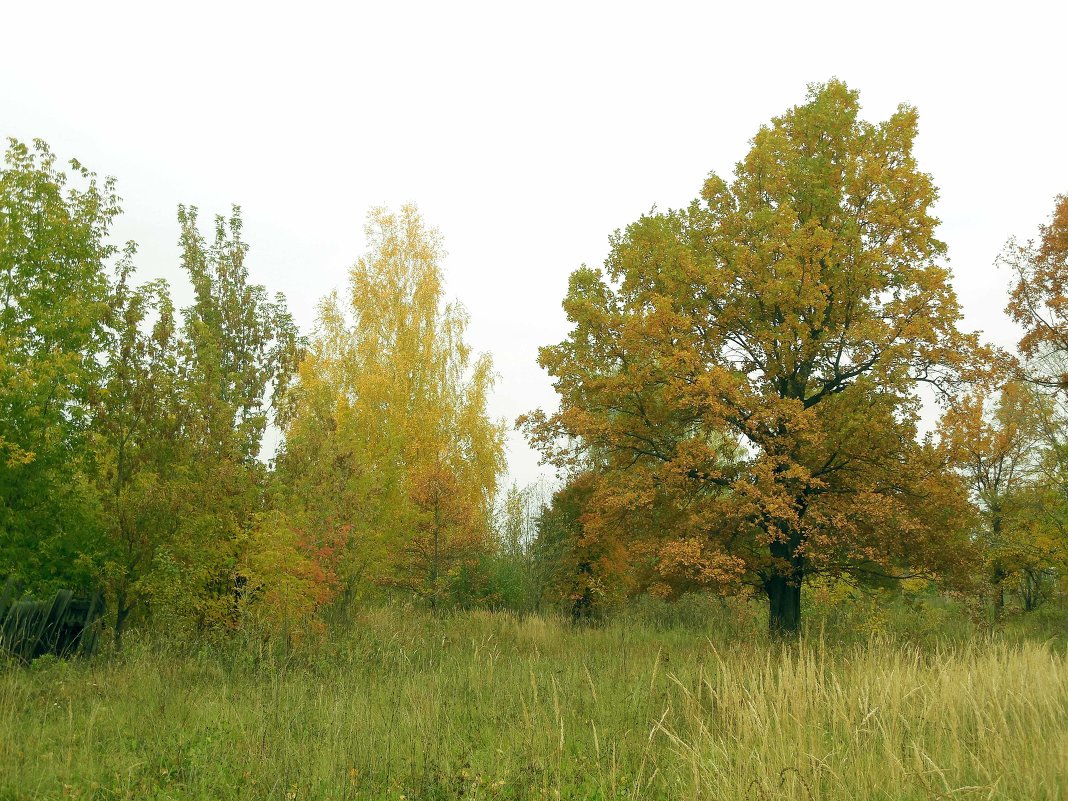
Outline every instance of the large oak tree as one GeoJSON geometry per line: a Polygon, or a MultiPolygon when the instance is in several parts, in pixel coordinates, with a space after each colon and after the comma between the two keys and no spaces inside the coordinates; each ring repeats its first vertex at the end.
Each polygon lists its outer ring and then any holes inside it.
{"type": "Polygon", "coordinates": [[[536,412],[519,421],[552,461],[593,469],[600,479],[583,518],[584,537],[623,543],[630,572],[662,592],[696,583],[728,588],[748,581],[767,593],[773,632],[794,632],[800,627],[801,582],[819,571],[855,577],[925,575],[954,570],[968,550],[966,493],[936,442],[919,436],[921,381],[948,398],[988,357],[975,336],[958,330],[961,315],[931,211],[937,190],[913,157],[918,113],[906,105],[877,125],[860,119],[858,94],[836,80],[810,89],[807,101],[761,127],[730,183],[712,174],[698,199],[684,210],[648,214],[614,237],[604,271],[582,267],[572,275],[564,306],[573,327],[565,341],[541,350],[540,363],[552,374],[562,404],[555,414],[536,412]]]}

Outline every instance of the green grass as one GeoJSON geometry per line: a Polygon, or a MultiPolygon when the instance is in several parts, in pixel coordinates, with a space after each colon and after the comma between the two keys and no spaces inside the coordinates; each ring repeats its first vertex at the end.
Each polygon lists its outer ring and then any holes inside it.
{"type": "Polygon", "coordinates": [[[249,642],[182,651],[155,643],[136,645],[117,658],[68,663],[45,659],[28,668],[4,667],[0,673],[0,799],[72,798],[87,799],[748,799],[1068,799],[1068,656],[1062,644],[986,639],[921,646],[875,638],[833,648],[812,640],[798,647],[776,646],[750,631],[711,637],[695,628],[619,621],[581,629],[556,620],[480,612],[437,617],[398,607],[361,612],[331,641],[289,655],[249,642]]]}

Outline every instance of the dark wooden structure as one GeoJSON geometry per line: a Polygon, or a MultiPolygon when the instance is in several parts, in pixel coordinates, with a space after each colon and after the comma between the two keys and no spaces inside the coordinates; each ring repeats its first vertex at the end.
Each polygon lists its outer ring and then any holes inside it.
{"type": "Polygon", "coordinates": [[[44,654],[53,654],[64,657],[80,654],[91,654],[95,648],[99,634],[104,607],[100,592],[89,598],[76,598],[70,590],[59,590],[50,601],[27,599],[14,601],[14,582],[9,578],[0,597],[0,649],[27,663],[44,654]]]}

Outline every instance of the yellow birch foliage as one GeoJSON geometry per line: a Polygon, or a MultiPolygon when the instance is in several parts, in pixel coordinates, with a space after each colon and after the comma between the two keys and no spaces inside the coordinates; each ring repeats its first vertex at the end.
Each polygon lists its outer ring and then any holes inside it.
{"type": "Polygon", "coordinates": [[[489,418],[487,404],[494,377],[490,356],[473,354],[464,340],[468,317],[459,303],[445,303],[441,262],[445,255],[438,231],[427,228],[415,207],[408,205],[396,213],[380,208],[370,211],[366,228],[369,251],[350,269],[348,293],[326,297],[287,412],[285,449],[280,460],[280,475],[290,490],[294,511],[308,529],[333,530],[346,526],[349,540],[339,562],[340,576],[351,594],[378,583],[401,586],[433,601],[441,595],[443,583],[471,551],[488,545],[490,509],[504,464],[503,426],[489,418]]]}

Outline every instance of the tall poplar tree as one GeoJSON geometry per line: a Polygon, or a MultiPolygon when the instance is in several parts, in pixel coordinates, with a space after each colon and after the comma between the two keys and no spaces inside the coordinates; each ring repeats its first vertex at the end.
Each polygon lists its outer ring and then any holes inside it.
{"type": "Polygon", "coordinates": [[[201,592],[197,614],[204,627],[225,623],[232,614],[242,544],[266,505],[267,465],[259,459],[264,433],[293,376],[303,343],[281,293],[271,298],[263,285],[251,283],[246,260],[249,248],[242,238],[243,225],[239,207],[234,206],[229,217],[215,216],[213,237],[208,241],[200,231],[196,207],[179,207],[181,263],[194,288],[194,302],[182,310],[180,397],[187,412],[182,433],[188,441],[190,455],[183,537],[187,547],[179,559],[188,580],[201,592]]]}
{"type": "Polygon", "coordinates": [[[100,505],[99,537],[82,557],[103,590],[112,609],[115,643],[120,648],[129,617],[150,599],[156,586],[160,559],[182,550],[183,523],[188,512],[189,470],[193,455],[186,433],[193,411],[183,403],[181,354],[175,312],[165,280],[155,280],[138,287],[131,285],[132,265],[124,263],[112,290],[107,344],[100,383],[91,395],[94,478],[100,505]]]}

